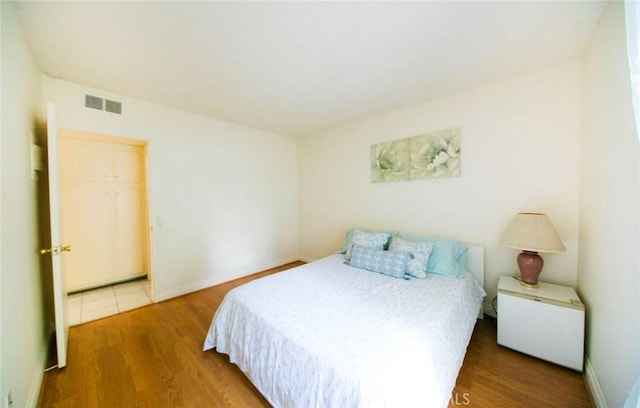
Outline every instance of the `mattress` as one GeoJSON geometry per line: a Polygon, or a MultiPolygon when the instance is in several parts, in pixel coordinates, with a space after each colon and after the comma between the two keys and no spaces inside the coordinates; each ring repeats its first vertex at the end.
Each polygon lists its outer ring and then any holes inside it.
{"type": "Polygon", "coordinates": [[[218,352],[227,354],[274,407],[446,407],[448,403],[472,333],[484,293],[476,279],[469,273],[462,280],[430,274],[426,279],[398,279],[346,265],[341,255],[333,255],[317,261],[247,283],[230,291],[216,312],[206,337],[204,350],[215,348],[218,352]]]}

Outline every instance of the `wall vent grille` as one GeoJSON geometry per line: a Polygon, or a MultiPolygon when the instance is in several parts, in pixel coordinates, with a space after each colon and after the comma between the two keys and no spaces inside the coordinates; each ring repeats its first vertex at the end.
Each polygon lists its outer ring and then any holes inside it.
{"type": "Polygon", "coordinates": [[[85,106],[89,108],[101,110],[103,110],[103,98],[87,94],[86,96],[85,94],[85,106]]]}
{"type": "Polygon", "coordinates": [[[87,94],[85,96],[85,106],[92,109],[103,110],[109,112],[118,114],[122,114],[122,103],[117,101],[111,100],[96,96],[87,94]]]}
{"type": "Polygon", "coordinates": [[[121,114],[122,112],[122,106],[121,102],[114,101],[106,99],[105,102],[105,110],[108,112],[116,113],[117,114],[121,114]]]}

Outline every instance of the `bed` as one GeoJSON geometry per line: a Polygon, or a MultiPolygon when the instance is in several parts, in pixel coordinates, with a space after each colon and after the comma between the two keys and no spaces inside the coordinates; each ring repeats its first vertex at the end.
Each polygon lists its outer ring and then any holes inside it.
{"type": "Polygon", "coordinates": [[[307,264],[253,281],[231,290],[225,297],[215,314],[205,340],[204,350],[216,349],[220,353],[227,354],[274,407],[447,407],[477,318],[482,316],[484,253],[482,247],[470,245],[468,249],[464,277],[456,278],[430,274],[425,279],[400,279],[345,264],[344,255],[335,254],[307,264]]]}

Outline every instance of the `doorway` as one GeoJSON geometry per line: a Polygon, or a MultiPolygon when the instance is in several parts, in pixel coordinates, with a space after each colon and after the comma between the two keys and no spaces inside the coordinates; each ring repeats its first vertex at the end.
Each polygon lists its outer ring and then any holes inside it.
{"type": "Polygon", "coordinates": [[[152,299],[150,262],[147,176],[147,145],[146,141],[60,128],[59,136],[60,220],[62,241],[69,244],[73,250],[63,260],[68,305],[69,321],[72,325],[115,314],[151,303],[152,299]]]}
{"type": "Polygon", "coordinates": [[[131,310],[154,303],[151,297],[151,282],[145,278],[130,281],[106,286],[90,290],[71,293],[68,294],[67,309],[67,313],[69,325],[73,326],[131,310]]]}

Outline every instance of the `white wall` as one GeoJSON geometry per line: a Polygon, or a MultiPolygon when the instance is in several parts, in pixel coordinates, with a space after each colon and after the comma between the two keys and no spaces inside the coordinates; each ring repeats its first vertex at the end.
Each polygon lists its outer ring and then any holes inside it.
{"type": "Polygon", "coordinates": [[[40,73],[20,26],[13,4],[0,1],[2,18],[1,63],[1,130],[0,181],[1,191],[0,234],[0,325],[0,395],[3,402],[10,390],[16,407],[35,406],[41,382],[48,335],[48,317],[44,310],[43,279],[40,266],[37,217],[38,183],[31,179],[30,158],[31,134],[37,135],[37,124],[42,121],[40,73]]]}
{"type": "Polygon", "coordinates": [[[547,212],[567,248],[567,252],[559,254],[544,254],[545,266],[541,279],[575,285],[577,280],[578,186],[581,79],[580,62],[576,61],[527,75],[495,83],[439,99],[427,104],[380,116],[300,140],[299,173],[301,254],[308,259],[327,255],[341,246],[344,231],[352,226],[399,230],[418,234],[448,236],[484,246],[486,250],[486,287],[489,303],[495,294],[499,275],[515,273],[517,251],[499,246],[502,231],[516,212],[526,210],[547,212]],[[376,184],[370,182],[370,144],[458,126],[462,129],[462,177],[454,178],[376,184]]]}
{"type": "Polygon", "coordinates": [[[639,222],[639,145],[633,118],[626,47],[624,15],[624,2],[610,2],[604,14],[583,60],[583,94],[581,178],[580,182],[579,291],[587,307],[587,332],[586,353],[589,362],[587,376],[593,386],[593,380],[597,381],[595,392],[598,406],[621,407],[639,373],[640,355],[640,331],[639,222]]]}
{"type": "Polygon", "coordinates": [[[149,177],[151,204],[153,282],[157,301],[229,280],[263,269],[298,259],[297,182],[297,140],[157,105],[59,80],[44,77],[44,99],[56,104],[59,125],[63,127],[147,140],[149,155],[149,177]],[[124,114],[118,115],[83,107],[85,93],[122,101],[124,114]]]}

